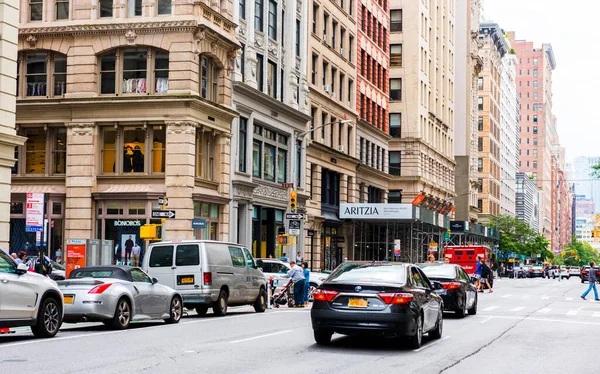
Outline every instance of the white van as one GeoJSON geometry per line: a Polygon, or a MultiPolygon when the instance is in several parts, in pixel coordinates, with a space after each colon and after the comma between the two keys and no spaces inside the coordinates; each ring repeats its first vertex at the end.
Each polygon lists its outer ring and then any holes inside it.
{"type": "Polygon", "coordinates": [[[253,305],[256,312],[265,312],[267,305],[266,282],[263,273],[257,266],[250,252],[244,247],[238,244],[224,242],[200,240],[189,240],[185,241],[167,241],[150,244],[143,261],[143,269],[152,277],[157,278],[158,282],[176,290],[182,295],[184,306],[189,309],[196,309],[198,315],[205,315],[211,306],[216,315],[223,316],[227,313],[228,306],[253,305]]]}

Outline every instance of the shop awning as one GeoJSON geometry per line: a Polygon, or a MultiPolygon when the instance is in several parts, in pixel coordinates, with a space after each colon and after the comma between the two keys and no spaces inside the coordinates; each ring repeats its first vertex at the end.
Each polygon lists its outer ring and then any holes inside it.
{"type": "Polygon", "coordinates": [[[109,194],[120,193],[155,193],[164,194],[165,190],[164,185],[154,184],[99,184],[97,193],[109,194]]]}
{"type": "Polygon", "coordinates": [[[335,213],[324,211],[323,212],[322,210],[321,215],[325,220],[325,221],[334,222],[343,222],[343,221],[339,219],[335,213]]]}
{"type": "Polygon", "coordinates": [[[11,184],[11,193],[14,194],[39,193],[64,194],[66,193],[64,185],[29,185],[11,184]]]}

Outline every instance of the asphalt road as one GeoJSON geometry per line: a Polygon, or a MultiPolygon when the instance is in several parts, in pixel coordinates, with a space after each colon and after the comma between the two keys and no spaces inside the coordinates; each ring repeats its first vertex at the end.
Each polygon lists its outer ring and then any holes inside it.
{"type": "Polygon", "coordinates": [[[446,314],[442,340],[426,342],[420,350],[412,350],[396,339],[376,339],[352,338],[335,335],[330,347],[318,347],[314,343],[308,310],[280,308],[258,315],[249,308],[231,308],[228,316],[223,318],[187,316],[177,325],[165,325],[161,323],[136,323],[127,331],[111,331],[97,324],[65,325],[55,338],[46,340],[35,339],[26,328],[9,335],[0,335],[0,373],[28,373],[41,372],[64,373],[166,373],[177,372],[200,373],[216,372],[231,373],[393,373],[505,373],[516,372],[571,373],[598,372],[597,346],[600,323],[600,302],[593,301],[593,293],[588,296],[588,301],[582,301],[579,296],[587,286],[581,284],[578,278],[560,281],[539,279],[504,279],[495,281],[495,293],[480,294],[478,315],[459,319],[446,314]]]}

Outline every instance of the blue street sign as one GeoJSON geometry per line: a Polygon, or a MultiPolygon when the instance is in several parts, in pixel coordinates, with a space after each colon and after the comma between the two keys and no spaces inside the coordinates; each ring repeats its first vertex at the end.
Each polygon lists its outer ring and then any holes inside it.
{"type": "Polygon", "coordinates": [[[196,219],[192,219],[192,228],[196,229],[197,228],[201,229],[205,229],[207,225],[206,219],[200,219],[194,218],[196,219]]]}
{"type": "Polygon", "coordinates": [[[42,232],[43,227],[41,226],[33,226],[27,225],[25,229],[26,232],[42,232]]]}

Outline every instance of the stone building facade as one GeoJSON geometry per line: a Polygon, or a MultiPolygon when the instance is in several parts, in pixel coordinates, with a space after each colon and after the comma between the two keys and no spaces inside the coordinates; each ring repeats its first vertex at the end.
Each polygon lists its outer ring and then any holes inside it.
{"type": "Polygon", "coordinates": [[[46,193],[46,216],[50,221],[50,253],[61,247],[66,239],[105,239],[121,245],[130,236],[143,247],[145,243],[139,238],[139,225],[161,222],[152,218],[151,211],[161,208],[156,200],[162,196],[168,197],[168,209],[176,211],[176,218],[165,221],[163,233],[165,239],[229,239],[231,123],[238,113],[232,109],[232,74],[240,46],[236,36],[232,1],[184,3],[161,0],[155,2],[96,0],[62,3],[21,1],[18,53],[17,99],[17,133],[27,138],[25,145],[17,147],[18,164],[12,169],[13,183],[11,190],[11,243],[16,251],[33,238],[24,229],[24,205],[26,192],[46,193]],[[193,218],[206,220],[205,228],[192,229],[193,218]]]}

